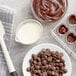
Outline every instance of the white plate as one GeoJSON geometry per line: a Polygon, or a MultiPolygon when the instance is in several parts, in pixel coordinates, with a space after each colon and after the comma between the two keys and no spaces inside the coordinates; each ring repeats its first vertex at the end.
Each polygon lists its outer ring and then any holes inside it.
{"type": "Polygon", "coordinates": [[[23,75],[26,76],[30,76],[32,75],[28,72],[27,72],[26,68],[30,66],[29,63],[29,59],[31,59],[31,55],[34,54],[38,54],[41,50],[41,49],[45,48],[49,48],[51,51],[55,51],[62,52],[64,55],[63,59],[65,60],[66,68],[68,71],[67,73],[62,76],[71,76],[72,67],[70,59],[68,55],[65,51],[65,50],[56,45],[47,43],[43,43],[45,44],[41,44],[34,47],[30,50],[24,58],[23,65],[22,64],[23,75]]]}

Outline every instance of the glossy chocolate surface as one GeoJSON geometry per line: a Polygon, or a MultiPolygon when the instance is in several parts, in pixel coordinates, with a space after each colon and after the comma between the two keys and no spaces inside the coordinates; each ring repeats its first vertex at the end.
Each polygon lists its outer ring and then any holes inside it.
{"type": "Polygon", "coordinates": [[[74,15],[70,15],[69,18],[69,23],[72,24],[76,24],[76,15],[72,14],[74,15]]]}
{"type": "Polygon", "coordinates": [[[59,20],[65,12],[67,7],[67,1],[65,0],[33,0],[33,9],[37,17],[44,21],[51,22],[59,20]]]}
{"type": "Polygon", "coordinates": [[[75,37],[74,33],[70,33],[69,35],[68,33],[67,40],[67,41],[71,43],[76,41],[76,35],[75,37]]]}
{"type": "Polygon", "coordinates": [[[68,29],[63,23],[61,26],[60,24],[59,30],[58,30],[60,34],[65,34],[68,30],[68,29]]]}

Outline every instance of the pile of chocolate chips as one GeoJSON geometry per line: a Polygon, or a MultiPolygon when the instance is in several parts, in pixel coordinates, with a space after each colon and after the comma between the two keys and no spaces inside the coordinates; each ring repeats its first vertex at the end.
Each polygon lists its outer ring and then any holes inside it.
{"type": "Polygon", "coordinates": [[[56,51],[54,52],[55,51],[50,51],[50,49],[42,49],[41,52],[36,55],[34,54],[32,54],[32,57],[29,62],[30,62],[30,67],[27,68],[27,71],[31,73],[31,76],[63,76],[63,74],[67,73],[67,70],[65,68],[65,62],[63,58],[61,57],[63,57],[63,53],[60,53],[56,51]]]}

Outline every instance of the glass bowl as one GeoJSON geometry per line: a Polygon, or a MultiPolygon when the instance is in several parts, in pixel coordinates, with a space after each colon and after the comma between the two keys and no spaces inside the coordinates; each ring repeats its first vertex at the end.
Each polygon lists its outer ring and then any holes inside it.
{"type": "MultiPolygon", "coordinates": [[[[48,0],[52,2],[49,2],[47,0],[44,0],[44,1],[43,0],[39,0],[39,1],[38,0],[32,0],[32,2],[31,2],[31,8],[34,16],[35,16],[35,18],[37,18],[38,20],[42,22],[45,22],[45,23],[52,23],[55,22],[61,19],[62,17],[64,17],[65,14],[65,15],[68,7],[68,1],[67,0],[62,0],[62,1],[64,1],[64,9],[63,6],[59,4],[58,1],[55,1],[54,0],[52,1],[52,0],[48,0]],[[62,11],[65,11],[62,13],[62,11]],[[50,8],[49,6],[51,6],[50,8]],[[44,1],[46,1],[44,2],[44,1]],[[50,5],[49,4],[50,3],[50,5]],[[37,1],[38,1],[38,2],[37,1]],[[40,2],[39,2],[40,1],[40,2]],[[54,9],[55,8],[55,9],[54,9]],[[60,13],[60,14],[59,14],[60,13]]],[[[60,2],[61,0],[59,0],[60,2]]]]}

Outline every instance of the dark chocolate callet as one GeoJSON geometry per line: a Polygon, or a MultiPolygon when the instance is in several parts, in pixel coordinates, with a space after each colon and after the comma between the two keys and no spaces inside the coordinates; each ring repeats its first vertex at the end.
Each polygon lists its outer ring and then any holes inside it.
{"type": "Polygon", "coordinates": [[[57,52],[58,51],[54,52],[56,51],[50,51],[50,49],[46,49],[44,50],[45,49],[41,50],[41,52],[37,54],[38,55],[33,54],[31,59],[30,60],[30,67],[27,68],[27,71],[31,73],[31,76],[63,76],[64,73],[67,73],[67,70],[65,68],[65,62],[63,58],[61,57],[63,57],[63,53],[57,52]]]}

